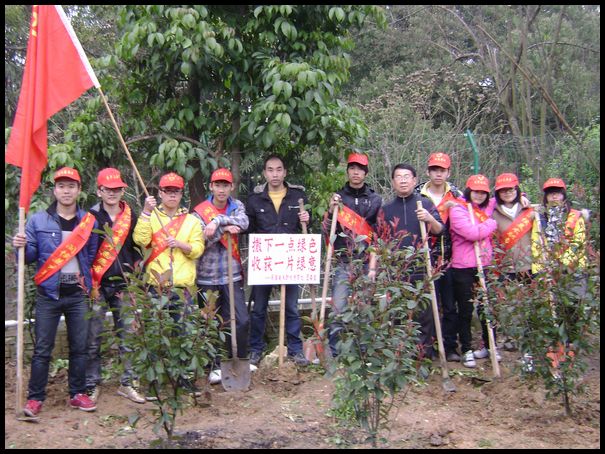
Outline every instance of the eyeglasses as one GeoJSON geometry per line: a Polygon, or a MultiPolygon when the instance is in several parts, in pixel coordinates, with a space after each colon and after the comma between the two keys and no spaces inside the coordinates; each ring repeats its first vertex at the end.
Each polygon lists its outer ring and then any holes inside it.
{"type": "Polygon", "coordinates": [[[165,194],[169,194],[178,195],[182,193],[182,190],[180,189],[163,189],[163,188],[159,190],[165,193],[165,194]]]}
{"type": "Polygon", "coordinates": [[[123,188],[112,188],[102,187],[98,189],[101,191],[99,192],[110,194],[116,194],[121,192],[125,189],[123,188]]]}
{"type": "Polygon", "coordinates": [[[516,191],[516,188],[504,188],[499,190],[500,193],[508,193],[508,194],[512,193],[516,191]]]}
{"type": "Polygon", "coordinates": [[[393,177],[393,179],[397,181],[401,181],[405,182],[410,180],[414,178],[414,176],[412,175],[398,175],[393,177]]]}

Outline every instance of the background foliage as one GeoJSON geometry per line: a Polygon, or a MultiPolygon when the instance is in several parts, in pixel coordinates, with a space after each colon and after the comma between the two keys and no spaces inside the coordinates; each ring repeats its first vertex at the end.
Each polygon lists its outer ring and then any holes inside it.
{"type": "MultiPolygon", "coordinates": [[[[329,6],[275,5],[266,6],[172,5],[77,5],[64,6],[97,74],[139,170],[153,194],[159,175],[169,169],[182,173],[190,183],[186,203],[196,203],[205,197],[207,177],[217,165],[231,166],[243,201],[261,179],[261,161],[267,152],[283,154],[289,167],[288,181],[306,185],[315,219],[311,227],[316,232],[330,193],[344,182],[343,158],[351,148],[370,153],[370,184],[382,195],[390,197],[389,170],[396,162],[411,162],[422,174],[429,153],[443,150],[453,155],[452,181],[461,186],[472,172],[474,156],[464,132],[471,129],[479,149],[479,170],[493,180],[499,172],[516,171],[533,202],[541,199],[541,182],[554,175],[565,178],[576,206],[593,209],[593,232],[599,245],[600,199],[600,8],[595,5],[446,5],[329,6]]],[[[83,204],[95,202],[95,176],[99,168],[113,164],[123,170],[130,185],[126,198],[137,207],[143,197],[96,92],[91,91],[49,121],[49,161],[44,183],[34,198],[32,210],[41,209],[50,202],[49,181],[55,168],[73,164],[83,175],[83,204]]],[[[30,6],[5,5],[5,144],[9,135],[19,91],[25,55],[30,6]]],[[[5,170],[6,237],[15,229],[19,171],[10,165],[5,170]]]]}

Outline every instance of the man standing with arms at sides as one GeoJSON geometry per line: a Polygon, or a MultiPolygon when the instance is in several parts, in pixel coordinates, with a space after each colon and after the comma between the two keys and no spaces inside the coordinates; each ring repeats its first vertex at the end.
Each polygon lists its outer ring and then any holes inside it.
{"type": "MultiPolygon", "coordinates": [[[[202,309],[205,304],[204,293],[210,290],[218,292],[219,297],[217,302],[224,326],[229,326],[230,317],[235,316],[238,354],[239,358],[247,358],[248,352],[249,318],[245,301],[243,274],[239,248],[238,234],[247,229],[249,224],[244,205],[241,201],[231,197],[233,186],[233,176],[227,168],[220,168],[212,172],[210,186],[211,196],[196,206],[193,215],[200,219],[206,242],[205,251],[197,263],[198,304],[202,309]],[[230,315],[228,260],[232,261],[235,315],[230,315]],[[232,256],[228,257],[228,234],[232,245],[232,256]]],[[[217,362],[209,377],[210,383],[218,383],[221,379],[221,371],[217,362]]],[[[226,350],[231,358],[231,341],[226,339],[226,350]]]]}
{"type": "Polygon", "coordinates": [[[445,353],[448,361],[459,362],[461,358],[457,351],[458,345],[458,310],[453,295],[453,283],[449,263],[451,259],[451,238],[449,232],[449,211],[446,207],[447,202],[463,195],[454,185],[447,181],[450,176],[451,160],[447,154],[439,152],[429,155],[427,174],[429,181],[416,187],[416,191],[422,195],[428,197],[436,207],[445,226],[443,234],[430,245],[436,269],[443,273],[441,277],[435,281],[436,292],[442,313],[442,330],[445,353]]]}
{"type": "MultiPolygon", "coordinates": [[[[310,223],[310,215],[308,211],[299,212],[299,205],[298,201],[301,197],[306,205],[307,198],[303,187],[291,185],[285,182],[287,172],[283,159],[277,155],[271,155],[265,159],[263,174],[267,184],[257,187],[248,199],[246,210],[249,220],[248,233],[256,233],[260,234],[273,233],[278,234],[287,233],[292,234],[301,233],[302,229],[301,222],[310,223]]],[[[299,288],[297,284],[286,285],[285,305],[288,357],[298,365],[305,366],[310,364],[303,354],[303,344],[300,336],[302,323],[298,310],[299,288]]],[[[264,337],[268,303],[273,285],[257,285],[252,288],[254,299],[254,306],[251,314],[250,351],[250,364],[258,365],[265,347],[264,337]]]]}
{"type": "Polygon", "coordinates": [[[64,167],[55,172],[53,193],[56,200],[46,210],[33,214],[26,225],[26,235],[16,234],[12,243],[15,248],[25,247],[25,263],[37,262],[37,272],[34,278],[37,289],[35,308],[35,341],[26,407],[22,410],[27,416],[34,417],[40,413],[45,397],[51,355],[54,347],[57,329],[61,315],[65,316],[69,345],[69,363],[68,382],[71,407],[86,411],[94,411],[97,405],[86,395],[86,376],[88,320],[86,316],[88,312],[87,295],[92,286],[90,269],[97,250],[98,235],[92,231],[97,225],[94,216],[78,207],[77,200],[81,190],[81,179],[76,169],[64,167]]]}
{"type": "MultiPolygon", "coordinates": [[[[384,222],[390,230],[393,237],[402,236],[401,240],[397,246],[401,249],[411,246],[417,249],[422,247],[422,237],[420,227],[420,222],[427,222],[427,234],[438,236],[442,234],[444,228],[437,210],[429,198],[414,193],[414,189],[417,183],[417,174],[415,168],[408,164],[397,164],[392,171],[392,186],[396,196],[392,201],[382,207],[378,216],[379,222],[384,222]],[[423,208],[417,209],[417,203],[420,199],[423,208]]],[[[432,345],[436,335],[431,305],[430,304],[423,308],[419,309],[413,319],[420,324],[420,355],[432,359],[434,352],[432,345]]],[[[412,271],[410,282],[415,282],[424,279],[425,273],[424,266],[412,271]]]]}
{"type": "MultiPolygon", "coordinates": [[[[329,329],[329,344],[333,356],[338,355],[337,346],[339,334],[343,327],[343,323],[334,318],[345,309],[350,293],[349,275],[351,257],[348,253],[348,249],[353,249],[353,258],[365,257],[365,251],[371,240],[371,236],[377,219],[377,215],[382,203],[381,197],[372,190],[365,182],[368,171],[368,155],[357,153],[351,153],[347,160],[347,182],[344,187],[333,195],[330,200],[329,211],[325,214],[322,226],[325,234],[329,236],[332,220],[332,214],[342,201],[345,216],[339,216],[334,247],[337,264],[334,269],[332,295],[332,322],[329,329]],[[356,244],[353,240],[359,235],[366,235],[368,240],[356,244]],[[351,237],[343,237],[338,234],[344,231],[351,237]]],[[[376,274],[375,254],[371,253],[368,265],[368,277],[375,278],[376,274]]]]}
{"type": "Polygon", "coordinates": [[[124,353],[128,351],[124,341],[125,334],[131,331],[131,326],[123,323],[123,307],[125,303],[122,293],[126,286],[123,272],[133,272],[136,263],[142,258],[132,239],[135,224],[131,207],[122,200],[127,185],[122,181],[120,171],[114,168],[104,168],[97,175],[97,196],[102,200],[89,210],[96,218],[101,230],[108,226],[112,232],[111,238],[104,237],[99,243],[99,248],[92,266],[92,282],[93,286],[92,299],[93,305],[88,338],[88,362],[86,372],[87,395],[97,403],[101,378],[101,345],[106,310],[112,311],[116,333],[120,341],[118,348],[120,358],[123,363],[124,370],[120,380],[118,394],[136,403],[146,403],[145,397],[140,394],[135,385],[135,380],[130,363],[124,360],[124,353]]]}

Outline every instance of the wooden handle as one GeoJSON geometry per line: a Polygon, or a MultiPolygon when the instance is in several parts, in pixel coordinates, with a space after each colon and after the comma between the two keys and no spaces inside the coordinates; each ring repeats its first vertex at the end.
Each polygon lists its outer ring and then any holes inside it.
{"type": "Polygon", "coordinates": [[[232,241],[231,234],[227,232],[228,246],[228,283],[229,293],[230,315],[231,336],[232,354],[234,359],[238,358],[237,344],[236,335],[236,317],[235,313],[234,292],[233,272],[232,255],[232,241]]]}
{"type": "Polygon", "coordinates": [[[326,263],[325,267],[323,287],[322,292],[322,302],[320,312],[320,328],[323,328],[323,326],[325,315],[325,310],[328,288],[331,263],[334,247],[332,238],[335,234],[337,224],[338,212],[338,207],[335,207],[333,213],[332,218],[332,222],[330,230],[329,243],[327,252],[326,257],[326,263]]]}

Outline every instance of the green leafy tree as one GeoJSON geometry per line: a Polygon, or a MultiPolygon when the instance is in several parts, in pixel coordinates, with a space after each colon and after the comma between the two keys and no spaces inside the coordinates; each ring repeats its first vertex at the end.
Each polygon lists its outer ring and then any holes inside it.
{"type": "Polygon", "coordinates": [[[381,9],[374,6],[344,6],[340,7],[288,5],[255,7],[246,5],[174,6],[123,6],[118,23],[121,33],[114,55],[106,57],[102,62],[109,68],[118,68],[127,76],[107,81],[109,93],[116,93],[123,130],[138,156],[155,168],[175,170],[189,180],[193,204],[203,196],[203,183],[214,168],[229,162],[238,186],[240,173],[251,170],[259,159],[258,154],[269,150],[286,156],[293,169],[305,167],[302,155],[318,151],[323,165],[340,158],[341,148],[366,136],[367,132],[357,112],[338,99],[339,89],[348,78],[349,56],[353,43],[348,30],[352,27],[362,27],[369,17],[382,21],[381,9]]]}
{"type": "MultiPolygon", "coordinates": [[[[392,238],[383,231],[373,247],[378,257],[377,277],[374,283],[369,279],[362,260],[352,260],[349,271],[352,294],[344,311],[335,316],[345,327],[337,344],[339,354],[335,362],[328,365],[328,371],[335,375],[335,390],[333,396],[333,414],[350,417],[352,408],[356,421],[368,433],[370,441],[376,446],[379,430],[388,425],[390,410],[397,394],[411,384],[418,382],[418,373],[428,374],[427,366],[419,359],[423,358],[423,352],[418,349],[418,324],[412,319],[415,313],[430,304],[430,297],[426,292],[422,280],[416,284],[409,282],[410,270],[422,266],[422,255],[412,248],[398,249],[397,244],[402,238],[392,238]]],[[[353,240],[357,244],[363,242],[365,237],[361,236],[353,240]]]]}

